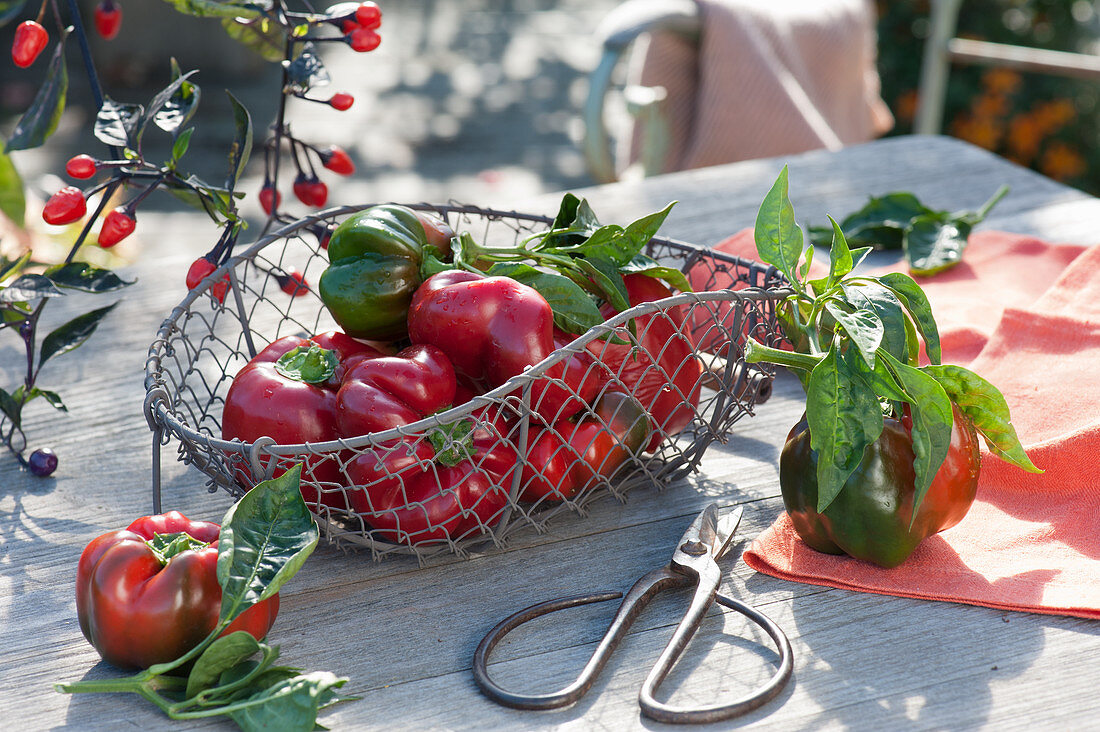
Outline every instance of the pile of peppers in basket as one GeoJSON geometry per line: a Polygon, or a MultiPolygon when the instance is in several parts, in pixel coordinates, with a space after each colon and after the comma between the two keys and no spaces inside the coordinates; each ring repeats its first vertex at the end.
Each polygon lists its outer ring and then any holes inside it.
{"type": "Polygon", "coordinates": [[[828,276],[818,279],[807,279],[814,248],[806,247],[788,196],[785,167],[759,209],[755,231],[759,259],[776,267],[789,281],[792,292],[780,308],[780,321],[793,350],[776,350],[748,340],[746,362],[773,362],[792,368],[806,390],[806,412],[790,433],[780,456],[780,483],[786,510],[800,538],[816,551],[848,555],[889,568],[902,563],[923,539],[953,526],[964,517],[975,497],[980,467],[979,433],[993,454],[1025,470],[1038,471],[1024,451],[1011,424],[1008,406],[996,387],[962,366],[942,364],[939,334],[927,298],[915,280],[901,272],[872,277],[854,272],[871,248],[850,249],[840,226],[834,220],[828,276]],[[920,366],[919,355],[922,340],[928,363],[920,366]]]}
{"type": "MultiPolygon", "coordinates": [[[[374,205],[340,223],[328,242],[329,265],[319,280],[320,298],[342,331],[279,338],[256,355],[234,378],[222,414],[222,437],[251,443],[265,436],[280,444],[317,443],[377,433],[418,422],[501,386],[571,343],[576,336],[634,306],[692,289],[683,274],[642,254],[672,206],[624,226],[600,224],[586,202],[567,193],[552,224],[507,248],[485,246],[429,215],[398,205],[374,205]]],[[[487,409],[345,455],[311,454],[305,458],[304,498],[313,508],[355,513],[381,540],[409,543],[452,540],[480,532],[499,520],[518,469],[522,502],[566,501],[684,428],[694,417],[703,379],[681,307],[638,317],[610,336],[574,350],[531,384],[528,403],[533,416],[525,443],[516,417],[487,409]]],[[[235,468],[243,485],[252,483],[249,466],[235,468]]]]}

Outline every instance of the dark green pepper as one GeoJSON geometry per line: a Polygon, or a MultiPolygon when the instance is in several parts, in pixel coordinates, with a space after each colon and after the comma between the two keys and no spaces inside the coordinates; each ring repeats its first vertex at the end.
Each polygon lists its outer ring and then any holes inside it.
{"type": "Polygon", "coordinates": [[[885,419],[882,435],[866,448],[862,460],[835,498],[823,512],[818,513],[817,453],[810,448],[810,435],[805,415],[791,430],[780,457],[780,483],[786,509],[799,536],[809,547],[824,553],[849,555],[888,568],[896,566],[906,559],[923,539],[953,526],[965,516],[975,498],[980,467],[980,453],[975,429],[970,420],[953,404],[953,425],[948,453],[912,520],[915,488],[914,457],[911,427],[906,420],[885,419]]]}
{"type": "Polygon", "coordinates": [[[449,253],[449,227],[401,205],[380,205],[365,210],[342,222],[333,233],[328,246],[330,265],[320,277],[319,288],[321,299],[343,331],[353,337],[374,340],[393,340],[407,335],[406,317],[412,295],[422,282],[421,269],[426,252],[444,260],[449,253]]]}

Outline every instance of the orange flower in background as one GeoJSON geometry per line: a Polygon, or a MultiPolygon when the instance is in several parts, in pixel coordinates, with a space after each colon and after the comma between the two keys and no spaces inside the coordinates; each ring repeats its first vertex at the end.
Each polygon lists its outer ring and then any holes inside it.
{"type": "Polygon", "coordinates": [[[893,111],[896,118],[899,122],[911,123],[914,120],[919,101],[919,97],[917,91],[911,89],[900,94],[896,99],[893,111]]]}
{"type": "Polygon", "coordinates": [[[971,107],[973,114],[979,118],[983,118],[1002,117],[1007,114],[1010,108],[1009,97],[998,94],[982,94],[973,100],[971,107]]]}
{"type": "Polygon", "coordinates": [[[1088,168],[1082,155],[1076,150],[1064,142],[1055,140],[1048,144],[1039,163],[1039,167],[1042,173],[1056,180],[1064,181],[1081,176],[1088,168]]]}
{"type": "Polygon", "coordinates": [[[1044,137],[1044,132],[1041,126],[1031,114],[1021,114],[1014,117],[1009,121],[1006,141],[1013,160],[1022,164],[1029,165],[1038,152],[1041,143],[1044,137]]]}
{"type": "Polygon", "coordinates": [[[995,150],[1004,133],[1004,124],[997,120],[988,118],[976,118],[969,116],[961,116],[953,121],[951,125],[951,134],[959,138],[986,149],[995,150]]]}
{"type": "Polygon", "coordinates": [[[1010,94],[1015,92],[1021,85],[1022,79],[1019,73],[1008,69],[993,69],[984,73],[982,77],[983,84],[988,91],[995,94],[1010,94]]]}
{"type": "Polygon", "coordinates": [[[1036,107],[1033,113],[1037,122],[1046,134],[1052,133],[1062,128],[1076,118],[1076,111],[1074,103],[1068,99],[1063,98],[1043,102],[1036,107]]]}

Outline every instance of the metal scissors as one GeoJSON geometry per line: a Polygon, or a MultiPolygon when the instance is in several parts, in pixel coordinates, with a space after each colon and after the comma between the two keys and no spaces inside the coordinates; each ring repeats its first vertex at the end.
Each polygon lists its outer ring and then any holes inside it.
{"type": "Polygon", "coordinates": [[[475,652],[473,668],[476,683],[484,694],[496,702],[513,708],[542,710],[560,708],[576,702],[588,691],[625,634],[650,600],[664,590],[696,586],[690,605],[642,686],[639,695],[640,710],[647,717],[664,723],[706,723],[728,719],[754,710],[777,696],[790,678],[793,666],[791,646],[783,631],[764,615],[748,605],[717,593],[722,574],[715,560],[727,551],[743,513],[740,507],[719,520],[717,504],[710,504],[693,522],[678,544],[669,564],[653,570],[641,577],[627,593],[607,631],[579,676],[574,682],[557,692],[529,695],[514,693],[500,687],[488,676],[487,665],[489,654],[505,635],[527,621],[554,611],[624,597],[620,592],[608,592],[558,599],[534,605],[503,620],[486,635],[475,652]],[[697,708],[677,708],[657,701],[653,695],[674,665],[698,628],[705,614],[714,602],[737,611],[759,626],[772,638],[779,652],[780,662],[776,672],[766,683],[746,696],[729,703],[697,708]]]}

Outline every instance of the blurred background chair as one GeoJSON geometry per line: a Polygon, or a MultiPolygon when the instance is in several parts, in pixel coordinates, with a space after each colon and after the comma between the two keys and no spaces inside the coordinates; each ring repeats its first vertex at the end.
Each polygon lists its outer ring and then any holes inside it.
{"type": "Polygon", "coordinates": [[[594,35],[602,47],[602,60],[591,75],[584,115],[584,151],[590,174],[602,183],[635,173],[646,175],[822,148],[834,149],[875,138],[891,129],[894,120],[879,94],[874,4],[866,0],[694,0],[627,0],[607,16],[594,35]]]}
{"type": "Polygon", "coordinates": [[[1100,79],[1100,57],[1090,54],[1028,47],[955,37],[962,0],[931,0],[930,29],[923,55],[916,117],[914,123],[914,131],[919,134],[937,134],[941,130],[949,74],[952,63],[979,64],[1022,71],[1090,79],[1100,79]]]}

